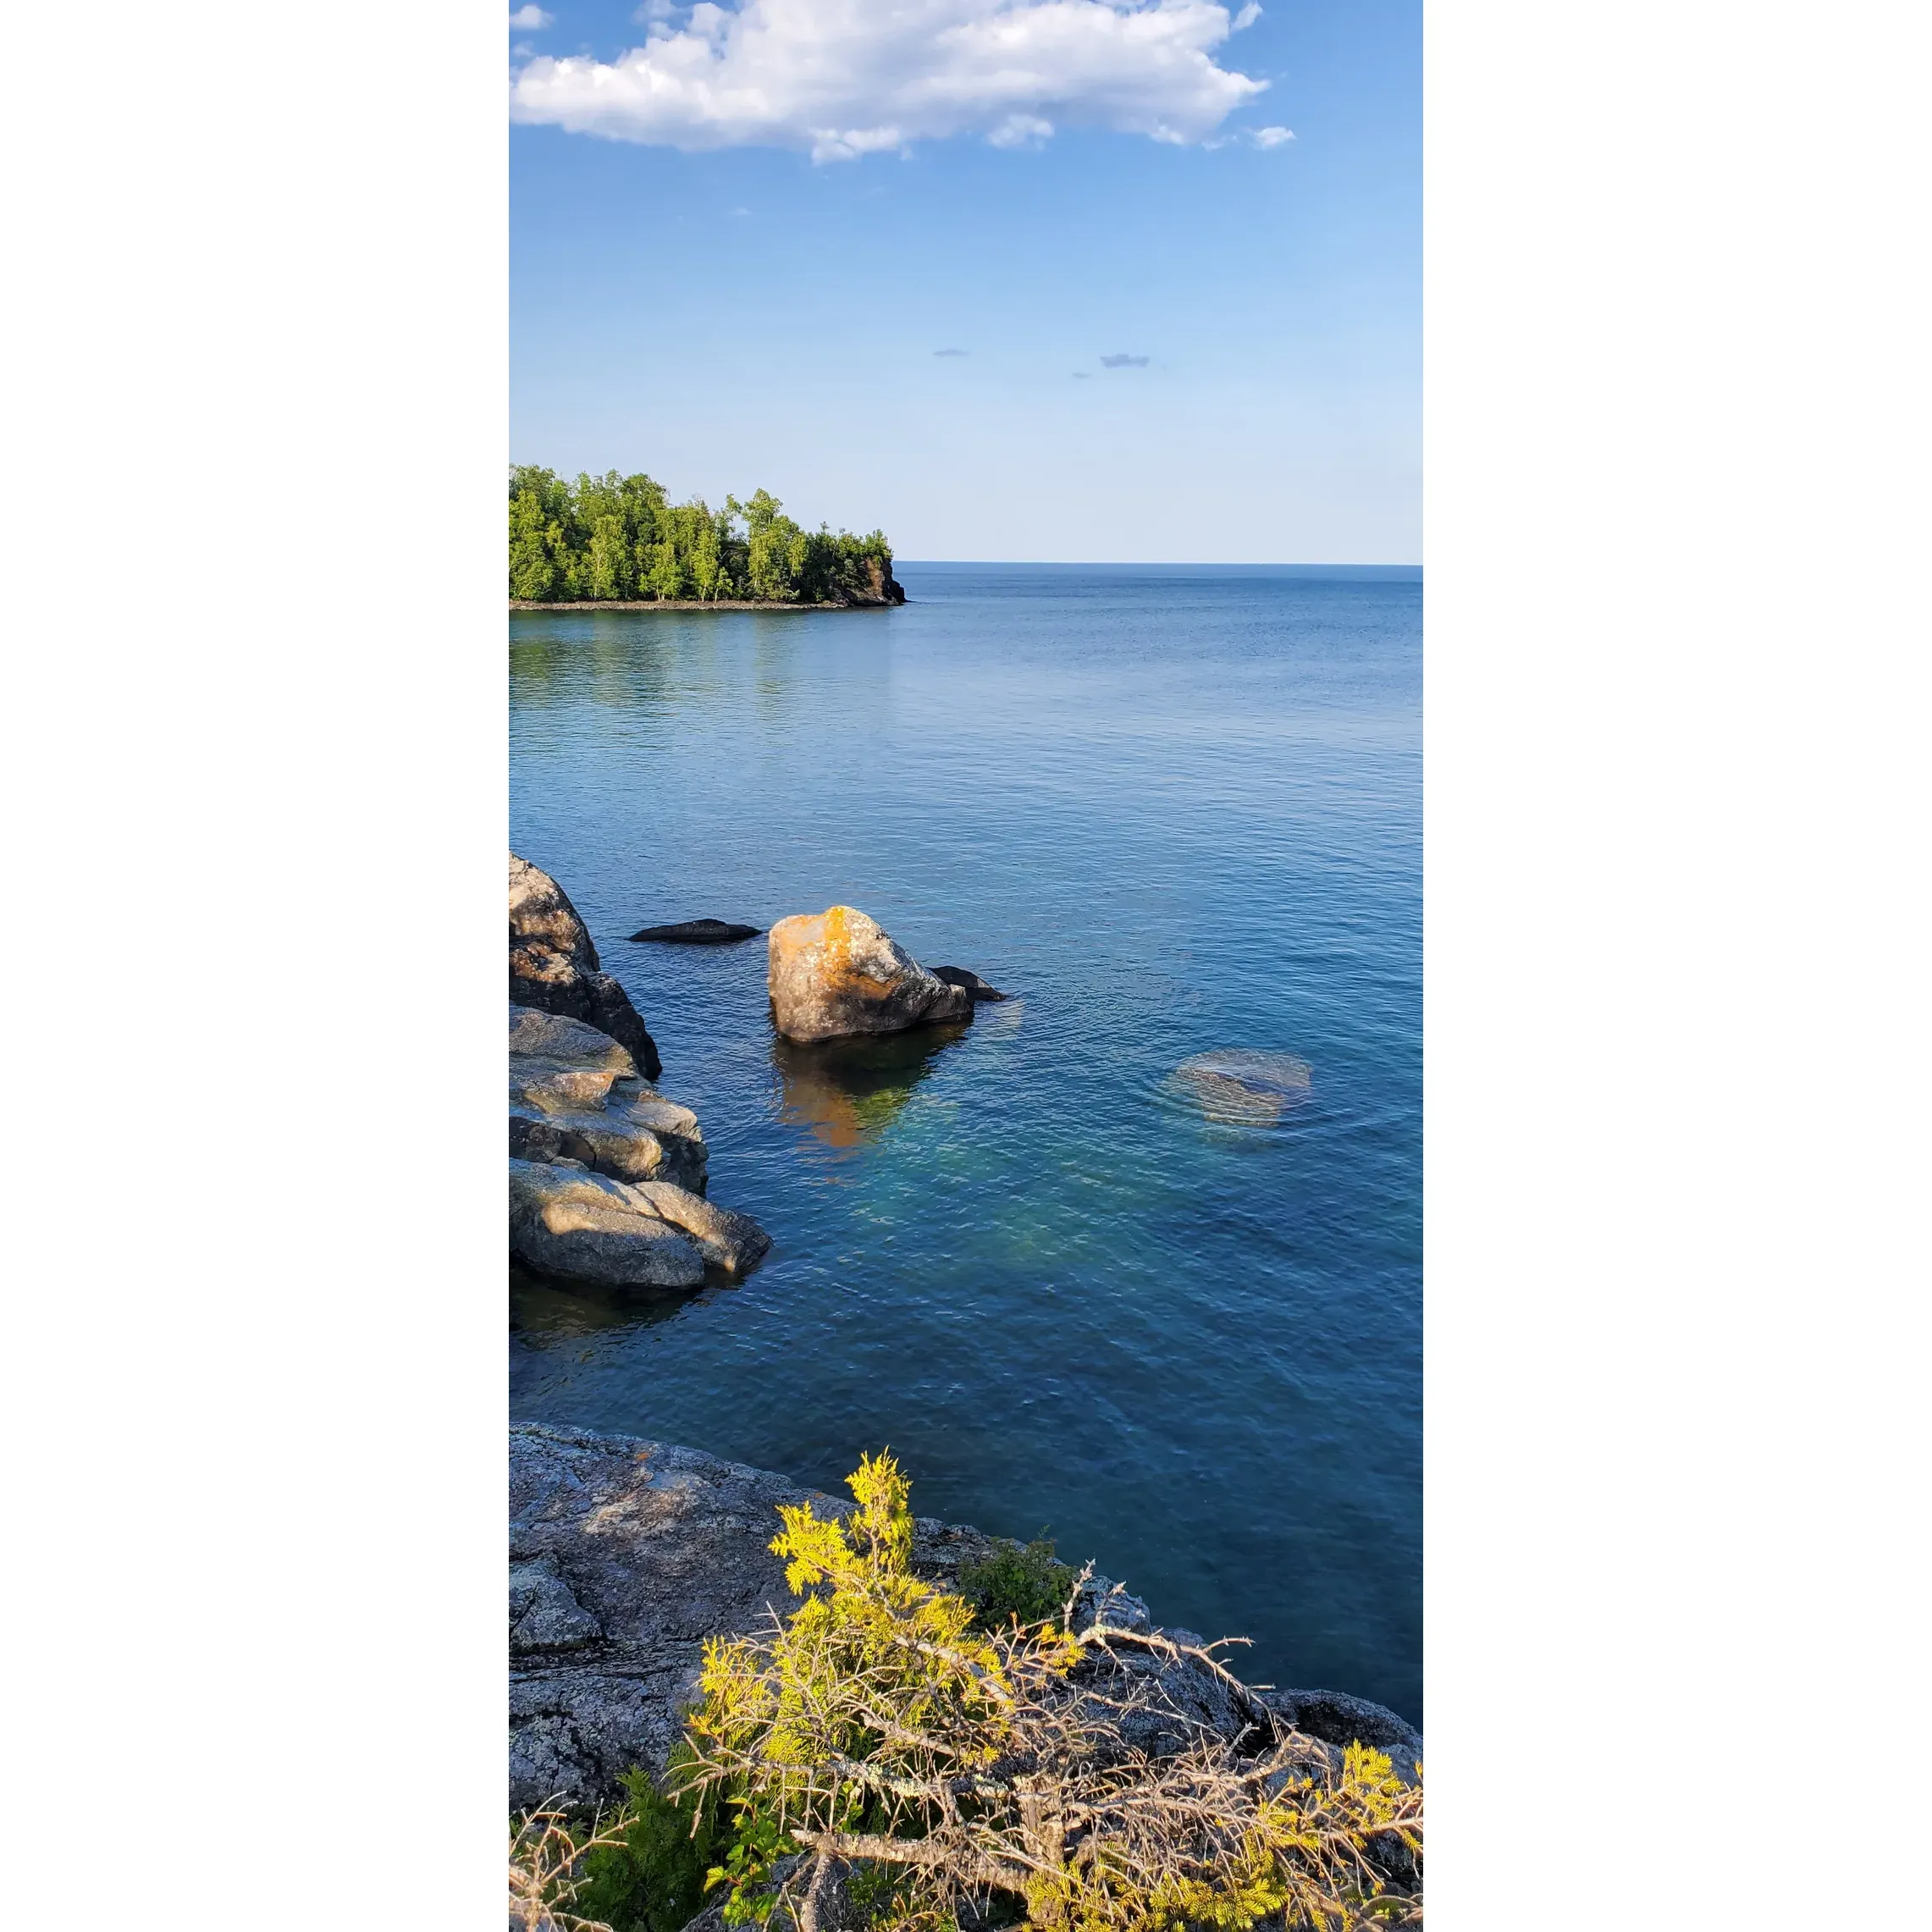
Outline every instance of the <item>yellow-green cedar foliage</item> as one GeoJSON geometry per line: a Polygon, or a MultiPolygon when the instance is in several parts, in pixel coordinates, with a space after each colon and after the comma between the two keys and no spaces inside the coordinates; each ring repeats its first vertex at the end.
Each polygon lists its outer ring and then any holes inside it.
{"type": "Polygon", "coordinates": [[[1077,1630],[1060,1617],[982,1632],[970,1603],[925,1584],[912,1572],[908,1486],[896,1461],[868,1456],[849,1481],[858,1507],[845,1521],[788,1507],[773,1546],[802,1604],[765,1637],[710,1641],[679,1781],[687,1792],[725,1796],[737,1812],[737,1844],[709,1882],[732,1886],[730,1920],[764,1918],[782,1901],[803,1932],[817,1932],[823,1880],[834,1867],[847,1870],[879,1924],[905,1932],[937,1932],[1001,1898],[1049,1932],[1241,1932],[1266,1917],[1324,1931],[1420,1919],[1421,1789],[1398,1780],[1388,1757],[1353,1744],[1337,1765],[1317,1741],[1285,1731],[1243,1756],[1225,1739],[1202,1735],[1182,1751],[1155,1758],[1129,1742],[1123,1720],[1164,1706],[1157,1675],[1109,1672],[1072,1681],[1079,1664],[1136,1645],[1185,1667],[1220,1670],[1211,1654],[1094,1622],[1077,1630]]]}

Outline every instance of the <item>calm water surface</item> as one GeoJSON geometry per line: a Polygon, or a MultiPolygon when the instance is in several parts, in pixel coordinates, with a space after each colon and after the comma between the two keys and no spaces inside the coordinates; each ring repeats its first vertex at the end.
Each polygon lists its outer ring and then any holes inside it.
{"type": "Polygon", "coordinates": [[[1352,1690],[1421,1719],[1421,621],[1420,575],[900,565],[904,609],[834,614],[518,614],[511,618],[511,842],[563,882],[660,1044],[665,1091],[697,1109],[710,1146],[713,1198],[754,1215],[776,1238],[771,1258],[744,1286],[654,1303],[512,1283],[512,1413],[682,1442],[836,1489],[861,1450],[889,1444],[912,1472],[917,1510],[1092,1556],[1173,1623],[1256,1640],[1240,1668],[1255,1681],[1352,1690]],[[759,925],[842,901],[868,911],[924,963],[968,965],[1016,996],[965,1028],[842,1052],[786,1051],[770,1033],[762,941],[715,950],[627,944],[639,925],[704,914],[759,925]],[[1194,1056],[1233,1049],[1293,1056],[1310,1070],[1275,1118],[1212,1107],[1174,1070],[1194,1056]]]}

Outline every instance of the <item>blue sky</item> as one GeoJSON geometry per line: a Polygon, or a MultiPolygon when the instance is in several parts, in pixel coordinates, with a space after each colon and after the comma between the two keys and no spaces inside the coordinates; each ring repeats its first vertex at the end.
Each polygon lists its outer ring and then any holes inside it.
{"type": "Polygon", "coordinates": [[[746,0],[740,8],[557,3],[511,30],[511,457],[563,470],[646,469],[679,497],[770,488],[803,522],[884,528],[903,558],[1410,563],[1421,558],[1421,9],[1412,0],[1332,0],[1268,6],[1242,27],[1205,0],[746,0]]]}

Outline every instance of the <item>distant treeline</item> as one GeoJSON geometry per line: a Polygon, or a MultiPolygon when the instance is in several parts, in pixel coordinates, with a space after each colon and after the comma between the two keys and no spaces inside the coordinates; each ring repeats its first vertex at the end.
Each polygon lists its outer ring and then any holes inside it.
{"type": "Polygon", "coordinates": [[[761,489],[742,505],[732,495],[715,511],[699,500],[673,505],[663,487],[645,475],[578,476],[573,484],[540,467],[516,465],[509,475],[509,591],[511,599],[538,602],[589,600],[744,600],[803,604],[903,601],[891,574],[891,552],[883,534],[805,530],[783,513],[780,502],[761,489]]]}

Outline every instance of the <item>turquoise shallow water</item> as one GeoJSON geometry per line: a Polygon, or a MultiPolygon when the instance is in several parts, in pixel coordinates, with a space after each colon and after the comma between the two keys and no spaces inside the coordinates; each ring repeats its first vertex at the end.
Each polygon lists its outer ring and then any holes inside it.
{"type": "Polygon", "coordinates": [[[771,1258],[745,1285],[654,1304],[512,1283],[512,1413],[679,1441],[835,1488],[861,1449],[890,1444],[911,1471],[918,1510],[1092,1556],[1173,1623],[1256,1639],[1241,1668],[1257,1681],[1343,1688],[1421,1718],[1421,584],[1418,573],[901,565],[903,609],[833,614],[517,614],[511,617],[511,843],[561,880],[660,1044],[664,1091],[697,1108],[711,1148],[712,1197],[754,1215],[776,1238],[771,1258]],[[643,925],[705,914],[759,925],[842,901],[867,910],[925,963],[967,965],[1017,996],[957,1033],[919,1035],[855,1053],[786,1052],[770,1035],[762,940],[719,950],[630,944],[643,925]],[[1289,1056],[1308,1069],[1279,1109],[1220,1107],[1182,1063],[1230,1048],[1289,1056]]]}

